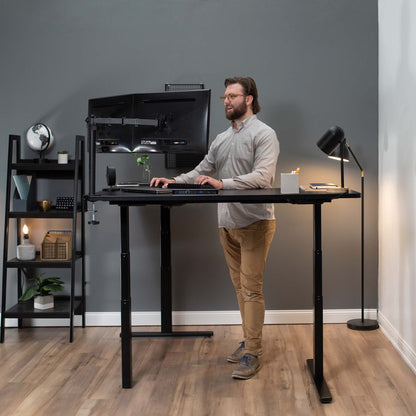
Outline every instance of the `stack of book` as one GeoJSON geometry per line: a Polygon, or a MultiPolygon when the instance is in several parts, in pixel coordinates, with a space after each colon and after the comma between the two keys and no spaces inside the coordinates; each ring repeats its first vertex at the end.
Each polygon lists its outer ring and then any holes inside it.
{"type": "Polygon", "coordinates": [[[333,183],[310,183],[309,186],[312,190],[320,191],[333,192],[340,192],[345,191],[348,189],[340,187],[333,183]]]}

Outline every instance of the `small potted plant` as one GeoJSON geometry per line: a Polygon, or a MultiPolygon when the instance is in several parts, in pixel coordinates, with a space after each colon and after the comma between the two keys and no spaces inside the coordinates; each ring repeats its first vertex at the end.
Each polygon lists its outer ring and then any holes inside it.
{"type": "Polygon", "coordinates": [[[68,152],[67,150],[57,151],[58,157],[58,164],[67,164],[68,162],[68,152]]]}
{"type": "Polygon", "coordinates": [[[150,164],[149,155],[145,154],[138,156],[137,153],[133,153],[133,156],[137,157],[136,161],[138,166],[142,167],[143,171],[142,172],[142,181],[145,183],[150,183],[151,177],[151,171],[152,165],[150,164]]]}
{"type": "Polygon", "coordinates": [[[62,291],[64,290],[64,283],[59,277],[55,277],[43,278],[43,273],[31,279],[28,280],[36,282],[32,285],[28,286],[24,293],[19,299],[19,301],[25,301],[34,298],[34,309],[49,309],[54,307],[54,303],[53,292],[62,291]]]}

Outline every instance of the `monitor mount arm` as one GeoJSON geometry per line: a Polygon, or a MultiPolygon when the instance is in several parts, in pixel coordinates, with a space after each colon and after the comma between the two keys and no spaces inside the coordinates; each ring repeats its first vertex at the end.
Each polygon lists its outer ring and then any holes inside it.
{"type": "Polygon", "coordinates": [[[103,125],[114,124],[122,125],[145,126],[151,126],[158,127],[160,124],[160,120],[156,119],[150,119],[128,118],[124,117],[120,118],[99,118],[92,116],[87,118],[87,122],[89,126],[103,125]]]}

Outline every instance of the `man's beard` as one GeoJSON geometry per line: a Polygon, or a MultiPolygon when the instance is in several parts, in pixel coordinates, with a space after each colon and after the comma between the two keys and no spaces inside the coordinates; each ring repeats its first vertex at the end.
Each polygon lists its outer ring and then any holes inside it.
{"type": "Polygon", "coordinates": [[[247,105],[245,101],[243,101],[239,106],[234,108],[230,111],[228,113],[226,109],[225,111],[225,115],[227,119],[232,121],[238,119],[244,115],[247,111],[247,105]]]}

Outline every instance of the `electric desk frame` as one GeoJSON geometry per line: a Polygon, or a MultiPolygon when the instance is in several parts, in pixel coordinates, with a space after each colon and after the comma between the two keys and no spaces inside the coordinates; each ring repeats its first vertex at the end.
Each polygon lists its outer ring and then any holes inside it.
{"type": "Polygon", "coordinates": [[[313,205],[314,209],[314,287],[313,291],[314,305],[314,358],[306,360],[322,403],[331,402],[332,397],[324,378],[323,369],[323,309],[322,286],[322,225],[321,208],[323,203],[330,203],[333,199],[344,198],[359,198],[360,194],[352,190],[346,193],[314,191],[302,191],[298,194],[281,194],[279,189],[235,190],[229,190],[221,191],[217,194],[187,194],[157,194],[114,192],[101,192],[87,196],[88,200],[92,202],[104,201],[120,207],[121,245],[121,320],[122,384],[123,388],[132,388],[132,336],[213,336],[212,331],[192,332],[172,332],[171,273],[170,220],[170,207],[191,203],[219,203],[223,202],[256,203],[284,203],[313,205]],[[132,333],[131,328],[130,254],[129,249],[129,206],[160,205],[161,209],[161,332],[151,333],[132,333]]]}

